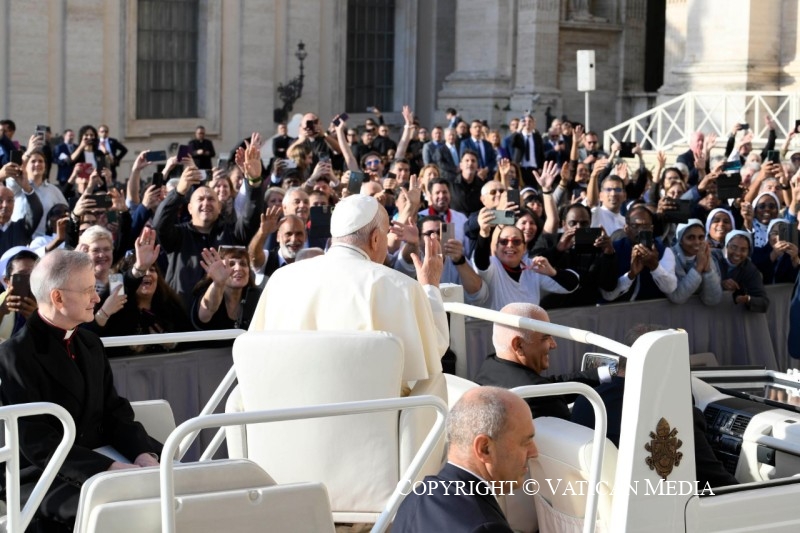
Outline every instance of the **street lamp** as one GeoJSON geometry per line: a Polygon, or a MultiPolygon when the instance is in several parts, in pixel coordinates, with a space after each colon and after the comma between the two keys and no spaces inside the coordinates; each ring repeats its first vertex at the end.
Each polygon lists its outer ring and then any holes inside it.
{"type": "Polygon", "coordinates": [[[290,80],[285,84],[279,84],[277,90],[280,98],[283,103],[283,107],[274,109],[274,123],[286,122],[289,114],[293,109],[294,104],[302,95],[304,79],[304,68],[303,63],[308,54],[305,49],[305,45],[301,40],[298,44],[298,48],[294,55],[299,61],[299,76],[290,80]]]}

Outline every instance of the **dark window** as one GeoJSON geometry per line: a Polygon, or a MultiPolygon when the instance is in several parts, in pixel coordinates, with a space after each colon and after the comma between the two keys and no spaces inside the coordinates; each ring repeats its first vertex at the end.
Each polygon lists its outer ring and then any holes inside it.
{"type": "Polygon", "coordinates": [[[376,106],[381,110],[393,110],[394,41],[395,37],[395,0],[348,0],[346,90],[346,109],[350,112],[365,112],[367,107],[376,106]]]}
{"type": "Polygon", "coordinates": [[[138,0],[137,52],[136,113],[138,119],[194,118],[198,116],[198,48],[199,0],[138,0]]]}

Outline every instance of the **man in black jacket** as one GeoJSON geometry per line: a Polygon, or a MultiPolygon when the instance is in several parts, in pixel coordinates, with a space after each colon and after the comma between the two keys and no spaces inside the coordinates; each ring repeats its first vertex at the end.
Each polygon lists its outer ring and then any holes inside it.
{"type": "MultiPolygon", "coordinates": [[[[0,346],[0,398],[4,405],[49,401],[65,408],[75,421],[76,439],[38,511],[38,516],[49,525],[39,529],[47,531],[72,531],[82,484],[95,474],[110,470],[156,466],[162,446],[147,435],[142,425],[136,422],[129,402],[118,395],[113,382],[113,376],[100,339],[94,334],[78,326],[94,319],[94,305],[100,300],[96,292],[92,262],[88,255],[74,251],[57,250],[47,254],[37,265],[31,275],[31,288],[40,308],[20,331],[0,346]],[[94,450],[111,446],[125,461],[113,459],[94,450]]],[[[54,417],[42,415],[19,420],[19,440],[21,452],[21,480],[24,493],[34,485],[61,441],[62,426],[54,417]]]]}
{"type": "MultiPolygon", "coordinates": [[[[201,184],[202,176],[198,168],[186,166],[175,190],[171,191],[160,205],[153,219],[153,226],[157,233],[160,245],[168,257],[166,281],[181,297],[187,309],[191,308],[193,298],[192,291],[195,285],[205,274],[199,262],[202,249],[227,245],[247,246],[260,224],[260,216],[263,211],[263,195],[260,190],[261,179],[261,165],[259,154],[256,163],[257,168],[248,173],[242,186],[246,188],[248,201],[242,214],[234,221],[227,222],[220,219],[221,208],[215,190],[201,184]],[[187,201],[191,221],[178,224],[178,211],[187,201]],[[192,186],[197,186],[192,193],[192,186]]],[[[255,154],[258,148],[251,147],[255,154]]]]}
{"type": "MultiPolygon", "coordinates": [[[[611,380],[611,373],[607,367],[567,375],[549,376],[540,375],[549,368],[549,352],[558,346],[552,336],[541,332],[520,329],[495,323],[493,327],[493,343],[496,353],[485,360],[475,380],[478,384],[497,386],[510,389],[520,386],[572,381],[581,382],[593,387],[611,380]]],[[[574,395],[566,396],[562,395],[526,399],[534,418],[542,416],[553,416],[569,420],[570,416],[568,404],[575,400],[574,395]]],[[[521,303],[512,303],[505,306],[501,311],[523,317],[548,322],[549,318],[545,310],[535,304],[521,303]]]]}

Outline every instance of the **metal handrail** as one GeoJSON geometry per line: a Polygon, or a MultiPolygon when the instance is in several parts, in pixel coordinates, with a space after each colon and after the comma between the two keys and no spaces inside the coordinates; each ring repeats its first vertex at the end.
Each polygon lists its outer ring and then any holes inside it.
{"type": "Polygon", "coordinates": [[[598,507],[598,497],[597,488],[601,476],[605,446],[605,438],[607,427],[607,414],[602,399],[594,389],[585,384],[576,382],[565,382],[541,385],[530,385],[518,387],[510,390],[522,398],[528,398],[569,394],[579,394],[584,396],[589,402],[594,410],[595,422],[594,432],[596,437],[592,449],[592,455],[589,472],[589,488],[584,517],[584,524],[583,529],[584,533],[593,533],[595,529],[598,507]]]}
{"type": "Polygon", "coordinates": [[[213,341],[228,340],[234,339],[246,331],[239,329],[226,329],[224,330],[196,331],[190,332],[166,333],[135,335],[112,337],[101,337],[101,340],[106,348],[113,347],[123,347],[141,345],[168,344],[186,342],[213,341]]]}
{"type": "Polygon", "coordinates": [[[618,355],[628,357],[631,349],[626,345],[592,332],[571,327],[558,325],[543,321],[532,319],[461,303],[445,302],[444,306],[446,311],[506,325],[518,328],[541,332],[560,338],[568,339],[586,344],[592,344],[609,350],[618,355]]]}
{"type": "Polygon", "coordinates": [[[737,121],[748,121],[754,134],[754,143],[766,143],[768,131],[763,124],[767,115],[775,120],[777,138],[785,138],[793,127],[795,119],[800,111],[800,93],[775,91],[743,91],[721,92],[692,91],[662,103],[605,131],[603,141],[606,148],[619,141],[637,141],[653,150],[666,150],[677,144],[687,143],[691,134],[695,131],[713,132],[721,136],[726,135],[730,125],[737,121]]]}
{"type": "Polygon", "coordinates": [[[0,448],[0,461],[6,462],[6,477],[7,531],[16,532],[25,531],[55,478],[74,443],[76,432],[74,420],[67,410],[56,404],[44,402],[0,406],[0,420],[4,420],[5,432],[5,445],[0,448]],[[21,502],[18,418],[41,415],[52,415],[62,423],[63,433],[61,441],[43,471],[24,507],[20,510],[21,502]]]}
{"type": "MultiPolygon", "coordinates": [[[[447,406],[441,399],[433,396],[412,397],[384,399],[247,412],[211,414],[188,420],[176,428],[170,435],[164,445],[162,457],[174,457],[186,436],[206,428],[315,418],[370,413],[389,410],[400,410],[409,408],[432,407],[436,410],[436,420],[417,453],[407,468],[371,531],[378,533],[386,530],[404,497],[402,491],[408,482],[416,478],[424,463],[443,433],[447,406]]],[[[175,504],[174,465],[172,461],[164,460],[160,465],[162,533],[175,533],[175,504]]]]}

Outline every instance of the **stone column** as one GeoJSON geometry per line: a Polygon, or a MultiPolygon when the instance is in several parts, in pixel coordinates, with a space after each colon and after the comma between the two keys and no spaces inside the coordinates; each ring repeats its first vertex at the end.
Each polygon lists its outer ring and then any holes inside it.
{"type": "Polygon", "coordinates": [[[438,106],[441,111],[449,107],[469,110],[469,116],[463,117],[468,120],[475,118],[486,119],[492,124],[499,123],[504,117],[510,94],[511,68],[513,53],[513,0],[496,0],[490,3],[483,0],[458,0],[456,6],[456,48],[455,71],[448,75],[439,94],[438,106]]]}
{"type": "Polygon", "coordinates": [[[664,72],[664,83],[658,91],[666,100],[685,92],[685,79],[674,76],[673,72],[683,60],[685,53],[685,45],[687,37],[687,0],[667,0],[666,17],[664,72]]]}
{"type": "Polygon", "coordinates": [[[676,86],[688,91],[735,91],[776,89],[778,82],[780,45],[781,37],[781,2],[765,2],[754,0],[741,0],[733,4],[726,0],[688,0],[686,14],[686,42],[683,61],[672,68],[672,72],[665,71],[665,79],[676,76],[676,86]]]}
{"type": "MultiPolygon", "coordinates": [[[[518,6],[516,30],[517,30],[514,81],[510,102],[510,108],[514,117],[523,112],[535,108],[543,110],[549,105],[554,111],[561,108],[560,101],[561,92],[558,87],[559,26],[560,6],[559,0],[537,0],[529,2],[519,2],[518,6]]],[[[539,124],[539,129],[546,129],[549,125],[539,124]]]]}

